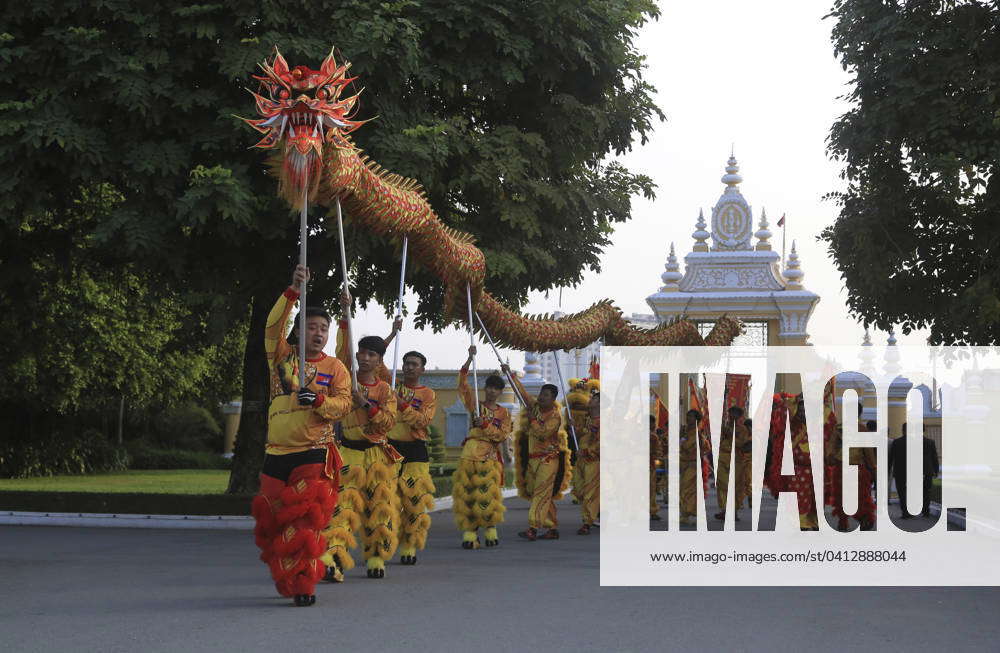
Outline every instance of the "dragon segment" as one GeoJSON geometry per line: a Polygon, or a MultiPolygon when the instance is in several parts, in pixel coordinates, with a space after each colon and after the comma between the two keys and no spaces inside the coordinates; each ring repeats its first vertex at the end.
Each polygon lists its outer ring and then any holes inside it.
{"type": "Polygon", "coordinates": [[[445,283],[445,317],[459,321],[464,315],[467,283],[471,288],[473,306],[497,343],[526,352],[584,347],[600,338],[606,345],[673,346],[728,345],[742,329],[739,322],[723,316],[704,340],[692,322],[683,319],[651,329],[639,329],[627,323],[619,309],[606,299],[577,314],[557,318],[523,316],[502,305],[485,290],[485,256],[475,245],[474,237],[445,226],[429,204],[418,182],[384,170],[357,148],[348,135],[366,122],[351,119],[359,93],[342,99],[343,90],[356,78],[346,77],[350,63],[337,64],[332,51],[316,71],[304,66],[290,67],[277,49],[272,61],[260,64],[263,74],[254,76],[260,83],[259,93],[252,92],[261,119],[243,119],[265,136],[254,147],[278,151],[269,163],[279,180],[279,194],[298,209],[307,193],[310,202],[330,207],[339,199],[355,223],[387,239],[408,237],[411,256],[445,283]]]}

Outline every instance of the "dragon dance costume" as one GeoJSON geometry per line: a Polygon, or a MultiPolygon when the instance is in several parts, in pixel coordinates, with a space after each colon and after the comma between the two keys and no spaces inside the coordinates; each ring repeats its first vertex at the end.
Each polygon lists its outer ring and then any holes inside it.
{"type": "Polygon", "coordinates": [[[543,412],[538,405],[537,400],[529,394],[517,376],[512,374],[511,379],[527,403],[519,418],[519,426],[515,436],[515,461],[518,496],[530,500],[528,520],[530,529],[548,528],[553,530],[559,527],[555,500],[561,498],[569,484],[572,470],[562,408],[559,402],[554,402],[550,409],[543,412]]]}
{"type": "Polygon", "coordinates": [[[255,522],[255,542],[261,550],[261,560],[268,564],[278,592],[285,596],[310,596],[326,570],[321,559],[326,546],[321,532],[330,519],[337,501],[337,490],[341,461],[334,439],[334,423],[348,412],[352,405],[349,374],[341,362],[324,354],[305,362],[306,388],[317,395],[312,406],[300,406],[296,396],[299,390],[297,354],[285,338],[285,327],[299,292],[290,287],[281,295],[269,314],[265,331],[265,350],[269,370],[270,398],[266,455],[260,478],[260,491],[251,504],[255,522]]]}
{"type": "MultiPolygon", "coordinates": [[[[497,527],[504,519],[505,508],[502,501],[502,492],[504,469],[501,448],[511,435],[512,423],[510,414],[504,406],[497,404],[491,406],[479,401],[480,425],[474,423],[463,443],[458,466],[453,475],[453,512],[456,525],[463,535],[463,548],[478,548],[478,528],[485,528],[484,538],[486,546],[496,546],[499,542],[497,527]]],[[[468,413],[474,415],[478,398],[468,383],[468,367],[462,367],[458,379],[459,394],[468,413]]]]}
{"type": "Polygon", "coordinates": [[[416,551],[424,549],[431,519],[427,511],[433,508],[435,487],[430,474],[427,443],[429,426],[436,412],[436,397],[434,391],[425,386],[410,386],[404,383],[398,383],[396,394],[402,405],[397,414],[397,421],[388,434],[389,442],[403,457],[398,478],[398,498],[400,505],[400,559],[403,564],[416,564],[416,551]]]}
{"type": "Polygon", "coordinates": [[[373,383],[367,384],[359,381],[360,388],[367,398],[370,406],[353,409],[341,422],[343,433],[341,445],[342,466],[340,484],[340,499],[326,532],[328,547],[325,561],[340,571],[352,569],[355,563],[348,550],[356,545],[355,533],[361,530],[363,551],[369,577],[380,578],[384,576],[385,561],[393,556],[398,545],[399,509],[396,485],[402,456],[388,441],[387,434],[396,423],[396,398],[388,383],[377,378],[373,383]]]}

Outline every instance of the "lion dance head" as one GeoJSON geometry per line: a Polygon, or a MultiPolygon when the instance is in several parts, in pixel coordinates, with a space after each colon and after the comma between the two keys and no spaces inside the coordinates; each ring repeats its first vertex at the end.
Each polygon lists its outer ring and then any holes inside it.
{"type": "Polygon", "coordinates": [[[353,147],[345,136],[365,123],[349,118],[360,93],[341,99],[345,87],[356,79],[347,77],[348,61],[338,66],[332,49],[317,71],[302,65],[290,68],[276,47],[274,57],[270,63],[264,61],[260,65],[263,74],[253,76],[261,83],[257,93],[252,91],[260,119],[242,119],[264,135],[254,147],[265,149],[282,148],[275,166],[280,178],[279,193],[294,206],[300,205],[307,187],[311,196],[319,180],[324,146],[353,147]]]}

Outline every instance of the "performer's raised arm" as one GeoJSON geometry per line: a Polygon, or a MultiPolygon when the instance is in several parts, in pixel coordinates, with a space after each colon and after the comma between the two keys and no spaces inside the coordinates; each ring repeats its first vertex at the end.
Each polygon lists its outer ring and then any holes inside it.
{"type": "Polygon", "coordinates": [[[460,370],[458,380],[458,389],[459,395],[467,411],[471,415],[475,415],[477,405],[479,401],[478,394],[478,389],[473,390],[468,383],[468,375],[469,369],[476,352],[476,347],[472,344],[469,348],[469,354],[467,359],[460,370]]]}
{"type": "Polygon", "coordinates": [[[528,392],[518,377],[510,368],[507,364],[502,364],[501,368],[511,380],[518,392],[525,402],[528,409],[532,408],[536,405],[537,398],[528,392]]]}
{"type": "Polygon", "coordinates": [[[269,313],[265,327],[264,336],[265,355],[269,368],[273,367],[275,360],[282,360],[288,355],[290,348],[286,338],[286,329],[289,317],[300,294],[300,287],[309,280],[309,271],[305,266],[297,265],[293,273],[292,283],[279,297],[269,313]]]}

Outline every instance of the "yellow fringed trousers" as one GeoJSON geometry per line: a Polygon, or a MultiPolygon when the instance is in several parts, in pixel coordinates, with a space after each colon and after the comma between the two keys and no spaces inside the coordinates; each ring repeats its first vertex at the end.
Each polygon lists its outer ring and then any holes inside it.
{"type": "Polygon", "coordinates": [[[398,496],[400,504],[400,551],[402,556],[414,556],[417,550],[423,550],[426,544],[427,534],[431,524],[431,518],[427,511],[434,507],[434,495],[435,487],[429,471],[429,461],[407,461],[402,462],[398,479],[398,496]]]}
{"type": "Polygon", "coordinates": [[[503,522],[505,509],[502,499],[502,489],[503,468],[500,462],[494,460],[480,461],[461,459],[453,475],[453,486],[452,490],[454,519],[458,530],[465,532],[473,532],[480,528],[492,528],[503,522]]]}
{"type": "Polygon", "coordinates": [[[383,567],[385,561],[393,556],[397,548],[399,533],[399,508],[397,492],[397,479],[399,475],[399,463],[393,463],[379,446],[373,446],[360,451],[345,444],[340,450],[343,463],[338,503],[328,527],[324,532],[329,547],[322,561],[330,567],[335,559],[340,569],[347,571],[355,566],[349,550],[357,545],[354,533],[361,532],[364,557],[370,567],[383,567]]]}

